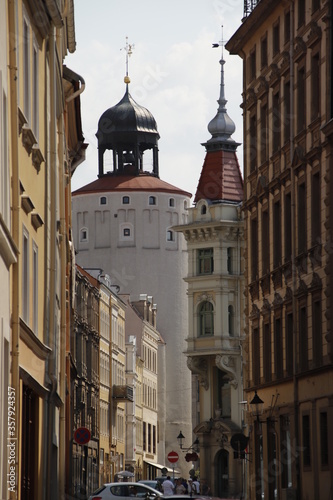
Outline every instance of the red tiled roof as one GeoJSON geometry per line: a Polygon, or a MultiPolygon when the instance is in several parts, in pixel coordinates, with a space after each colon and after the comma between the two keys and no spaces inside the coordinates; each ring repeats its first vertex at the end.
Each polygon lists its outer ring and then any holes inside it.
{"type": "Polygon", "coordinates": [[[237,157],[235,152],[219,150],[220,151],[208,151],[205,158],[194,201],[197,202],[201,199],[205,199],[213,201],[223,200],[224,201],[239,202],[243,201],[243,182],[237,157]]]}
{"type": "Polygon", "coordinates": [[[114,175],[106,175],[80,188],[72,193],[73,196],[80,194],[94,193],[99,192],[122,191],[138,191],[161,192],[180,194],[191,197],[191,193],[187,192],[172,185],[154,176],[144,174],[136,176],[114,175]]]}

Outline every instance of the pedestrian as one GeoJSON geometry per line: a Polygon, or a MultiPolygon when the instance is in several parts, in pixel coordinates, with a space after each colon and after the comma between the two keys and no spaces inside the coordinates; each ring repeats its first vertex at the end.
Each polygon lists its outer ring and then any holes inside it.
{"type": "Polygon", "coordinates": [[[174,486],[171,480],[171,476],[167,476],[167,479],[163,481],[162,485],[163,493],[166,496],[173,495],[174,493],[174,486]]]}
{"type": "Polygon", "coordinates": [[[189,486],[190,495],[191,494],[198,494],[200,491],[200,483],[195,479],[194,481],[192,478],[188,480],[189,486]]]}
{"type": "Polygon", "coordinates": [[[186,494],[186,490],[182,482],[182,480],[183,479],[180,478],[176,479],[175,492],[175,493],[181,495],[182,495],[186,494]]]}
{"type": "Polygon", "coordinates": [[[211,494],[211,490],[207,483],[207,481],[206,479],[202,479],[201,484],[201,494],[204,496],[210,496],[211,494]]]}

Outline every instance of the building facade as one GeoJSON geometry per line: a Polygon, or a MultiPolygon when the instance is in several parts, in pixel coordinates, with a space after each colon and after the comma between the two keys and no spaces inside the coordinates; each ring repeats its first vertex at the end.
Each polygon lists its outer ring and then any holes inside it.
{"type": "Polygon", "coordinates": [[[73,192],[73,231],[78,262],[83,268],[95,267],[102,268],[120,288],[121,293],[139,296],[143,289],[160,304],[157,327],[166,343],[166,376],[165,381],[168,399],[165,410],[165,425],[159,427],[158,449],[159,461],[166,462],[166,456],[176,445],[180,424],[186,434],[191,435],[191,377],[183,357],[187,327],[186,287],[181,278],[185,273],[187,264],[184,238],[171,229],[173,225],[185,222],[190,201],[190,194],[161,180],[159,174],[157,145],[159,136],[155,119],[149,111],[133,101],[126,83],[126,93],[120,102],[103,113],[98,124],[99,173],[97,180],[73,192]],[[111,150],[112,170],[106,171],[107,157],[111,150]],[[145,162],[150,153],[153,167],[148,169],[145,162]],[[177,397],[180,390],[182,397],[177,397]]]}
{"type": "MultiPolygon", "coordinates": [[[[243,494],[244,476],[244,462],[239,455],[234,455],[234,442],[246,441],[243,431],[242,401],[243,397],[242,370],[242,345],[244,329],[243,315],[244,305],[244,274],[243,262],[244,240],[244,223],[241,210],[243,195],[243,183],[236,154],[237,144],[231,137],[236,127],[227,113],[224,89],[224,60],[221,56],[221,86],[218,111],[207,127],[212,137],[205,143],[206,154],[195,198],[195,206],[189,209],[188,223],[174,228],[184,233],[187,244],[188,260],[188,274],[185,278],[188,287],[189,325],[186,350],[187,364],[196,380],[198,396],[196,405],[194,435],[199,441],[200,464],[194,463],[194,468],[199,468],[200,481],[206,480],[215,496],[223,498],[235,497],[243,494]]],[[[190,436],[186,436],[188,444],[185,449],[190,445],[190,436]]]]}
{"type": "Polygon", "coordinates": [[[332,2],[321,0],[301,0],[281,2],[246,2],[243,23],[225,46],[232,53],[243,57],[244,161],[244,213],[246,225],[246,338],[244,376],[248,403],[253,403],[248,413],[250,462],[249,469],[248,496],[252,498],[324,498],[332,495],[333,459],[331,445],[333,438],[333,390],[331,305],[332,299],[332,192],[332,2]]]}

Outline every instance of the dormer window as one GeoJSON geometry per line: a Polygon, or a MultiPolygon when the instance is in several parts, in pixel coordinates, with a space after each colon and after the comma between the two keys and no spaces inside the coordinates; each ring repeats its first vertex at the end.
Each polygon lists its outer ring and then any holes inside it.
{"type": "Polygon", "coordinates": [[[156,197],[154,196],[150,196],[149,199],[149,205],[156,205],[156,197]]]}

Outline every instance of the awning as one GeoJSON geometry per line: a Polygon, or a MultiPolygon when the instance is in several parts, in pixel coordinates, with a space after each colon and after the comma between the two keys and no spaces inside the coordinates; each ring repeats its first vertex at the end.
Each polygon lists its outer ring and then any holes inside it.
{"type": "Polygon", "coordinates": [[[180,471],[175,468],[175,469],[168,467],[167,466],[152,462],[147,461],[143,461],[147,464],[162,470],[163,468],[167,469],[167,472],[172,473],[175,471],[175,473],[179,473],[180,471]]]}

